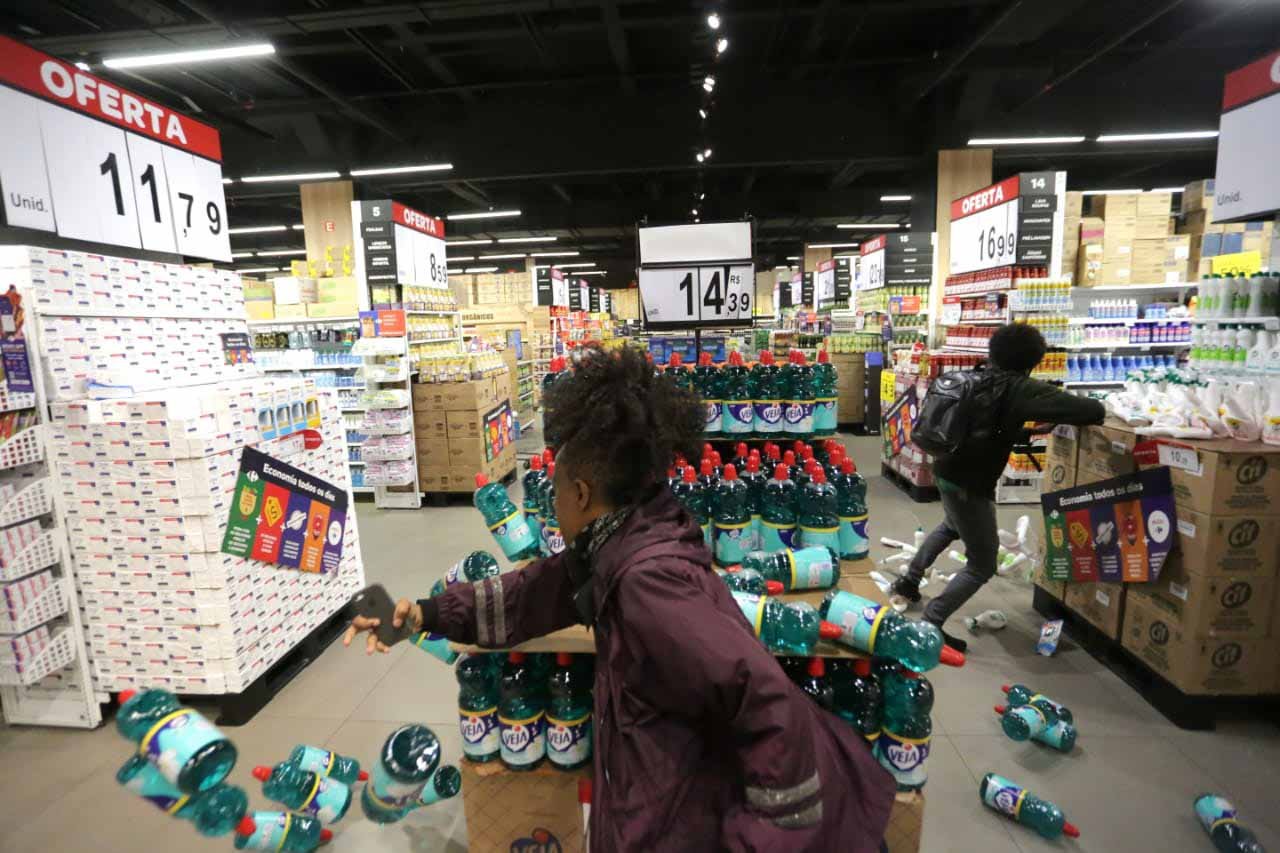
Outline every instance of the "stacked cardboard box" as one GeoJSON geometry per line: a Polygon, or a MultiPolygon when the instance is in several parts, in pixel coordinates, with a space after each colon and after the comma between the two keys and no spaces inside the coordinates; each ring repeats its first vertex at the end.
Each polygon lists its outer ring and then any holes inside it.
{"type": "Polygon", "coordinates": [[[831,355],[831,363],[835,368],[837,376],[837,418],[841,424],[855,424],[864,422],[865,412],[865,401],[864,396],[865,374],[864,354],[859,353],[831,355]]]}
{"type": "Polygon", "coordinates": [[[1064,206],[1064,216],[1062,270],[1062,276],[1073,276],[1077,268],[1077,259],[1080,242],[1081,227],[1083,216],[1083,204],[1084,198],[1081,192],[1072,192],[1065,193],[1064,206]]]}
{"type": "Polygon", "coordinates": [[[489,305],[512,304],[531,305],[533,298],[529,272],[514,272],[513,273],[491,274],[450,275],[450,285],[460,308],[464,308],[489,305]]]}
{"type": "Polygon", "coordinates": [[[1185,252],[1167,242],[1171,229],[1172,194],[1168,193],[1142,193],[1134,194],[1092,195],[1088,218],[1082,218],[1082,235],[1081,250],[1077,257],[1077,285],[1082,286],[1162,283],[1180,281],[1186,276],[1185,252]],[[1101,267],[1095,275],[1080,275],[1079,264],[1085,259],[1097,261],[1098,223],[1101,219],[1101,267]],[[1095,247],[1086,259],[1084,249],[1087,245],[1095,247]]]}
{"type": "Polygon", "coordinates": [[[514,430],[510,400],[510,377],[505,371],[495,376],[457,383],[414,384],[413,389],[414,426],[420,487],[427,492],[462,492],[474,490],[476,473],[483,473],[492,480],[502,479],[515,465],[514,430]]]}
{"type": "Polygon", "coordinates": [[[1193,280],[1212,273],[1212,258],[1224,255],[1258,250],[1262,268],[1270,266],[1273,253],[1275,230],[1273,222],[1214,223],[1213,218],[1213,183],[1212,179],[1193,182],[1187,185],[1183,194],[1183,216],[1178,228],[1179,234],[1188,237],[1188,273],[1193,280]]]}

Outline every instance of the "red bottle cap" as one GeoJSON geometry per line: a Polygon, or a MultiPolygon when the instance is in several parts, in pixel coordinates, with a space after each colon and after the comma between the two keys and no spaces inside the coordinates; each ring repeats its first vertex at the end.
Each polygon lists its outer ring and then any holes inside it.
{"type": "Polygon", "coordinates": [[[580,804],[589,804],[592,799],[592,780],[588,777],[583,777],[579,779],[578,788],[578,797],[580,804]]]}
{"type": "Polygon", "coordinates": [[[825,667],[823,658],[819,657],[813,657],[809,659],[807,669],[808,675],[812,677],[825,677],[825,667]]]}
{"type": "Polygon", "coordinates": [[[793,443],[792,449],[796,455],[802,456],[804,449],[806,445],[802,440],[795,440],[793,443]]]}
{"type": "Polygon", "coordinates": [[[526,653],[517,651],[510,651],[508,657],[509,662],[518,664],[526,662],[526,653]]]}
{"type": "Polygon", "coordinates": [[[783,455],[783,463],[790,467],[795,465],[795,451],[788,450],[783,455]]]}
{"type": "Polygon", "coordinates": [[[703,448],[703,457],[709,457],[713,450],[712,444],[708,443],[704,443],[703,448]]]}
{"type": "Polygon", "coordinates": [[[842,458],[840,464],[842,473],[851,474],[857,470],[852,459],[848,458],[842,458]]]}
{"type": "Polygon", "coordinates": [[[700,467],[700,473],[705,476],[709,476],[713,473],[712,468],[712,460],[704,458],[701,462],[700,467]]]}
{"type": "Polygon", "coordinates": [[[996,705],[993,709],[997,715],[1003,716],[1006,710],[1006,706],[1002,705],[996,705]]]}
{"type": "Polygon", "coordinates": [[[1071,838],[1078,838],[1080,835],[1080,830],[1068,821],[1064,821],[1063,830],[1063,834],[1071,838]]]}
{"type": "Polygon", "coordinates": [[[731,463],[724,466],[723,473],[723,479],[727,481],[737,481],[737,474],[736,467],[731,463]]]}
{"type": "Polygon", "coordinates": [[[824,620],[820,622],[819,635],[820,639],[836,640],[843,636],[843,629],[838,625],[824,620]]]}
{"type": "Polygon", "coordinates": [[[544,465],[552,462],[555,457],[555,452],[552,448],[548,447],[544,449],[542,456],[544,465]]]}
{"type": "Polygon", "coordinates": [[[667,471],[667,475],[668,479],[674,479],[676,476],[676,471],[675,467],[669,467],[667,471]]]}
{"type": "Polygon", "coordinates": [[[688,466],[683,469],[682,481],[686,483],[692,483],[696,481],[696,477],[697,475],[695,471],[691,466],[688,466]]]}
{"type": "Polygon", "coordinates": [[[530,461],[530,466],[531,470],[539,471],[543,469],[543,461],[541,456],[533,456],[530,461]]]}
{"type": "Polygon", "coordinates": [[[785,591],[785,587],[781,582],[770,580],[766,582],[766,595],[771,596],[775,596],[783,594],[785,591]]]}
{"type": "Polygon", "coordinates": [[[711,354],[708,352],[703,352],[699,354],[698,363],[701,366],[709,366],[712,362],[711,354]]]}
{"type": "Polygon", "coordinates": [[[669,362],[669,367],[681,367],[683,363],[683,359],[680,353],[672,353],[669,362]]]}
{"type": "Polygon", "coordinates": [[[117,698],[120,705],[124,704],[131,700],[136,695],[136,691],[131,690],[120,691],[117,698]]]}
{"type": "Polygon", "coordinates": [[[774,357],[772,351],[768,350],[764,350],[759,355],[759,363],[771,366],[774,365],[774,357]]]}
{"type": "Polygon", "coordinates": [[[815,464],[814,468],[811,475],[813,482],[820,484],[825,484],[827,480],[825,473],[821,467],[815,464]]]}
{"type": "Polygon", "coordinates": [[[739,456],[747,456],[747,446],[745,442],[738,442],[736,446],[736,454],[739,456]]]}
{"type": "Polygon", "coordinates": [[[859,658],[854,660],[854,671],[857,676],[866,677],[871,674],[871,661],[867,658],[859,658]]]}
{"type": "Polygon", "coordinates": [[[722,464],[721,457],[718,451],[712,451],[711,456],[710,457],[714,467],[721,467],[722,464]]]}
{"type": "Polygon", "coordinates": [[[734,564],[726,567],[724,571],[727,573],[732,574],[739,572],[742,570],[741,564],[734,564]]]}
{"type": "Polygon", "coordinates": [[[482,473],[477,473],[475,477],[476,488],[481,488],[485,486],[489,483],[488,476],[482,473]]]}
{"type": "Polygon", "coordinates": [[[368,772],[364,770],[360,770],[358,773],[358,781],[364,781],[368,780],[369,776],[368,772]]]}
{"type": "Polygon", "coordinates": [[[823,349],[818,352],[818,362],[822,364],[827,364],[830,360],[828,353],[826,349],[823,349]]]}
{"type": "Polygon", "coordinates": [[[802,350],[797,353],[797,364],[800,366],[807,366],[807,359],[805,354],[802,350]]]}
{"type": "Polygon", "coordinates": [[[333,837],[333,832],[327,828],[321,830],[320,835],[320,840],[322,844],[328,843],[333,837]]]}
{"type": "Polygon", "coordinates": [[[748,458],[747,467],[747,471],[751,473],[758,473],[760,470],[760,459],[758,455],[753,455],[748,458]]]}
{"type": "Polygon", "coordinates": [[[235,831],[237,835],[246,837],[251,836],[256,832],[256,824],[252,817],[246,815],[238,824],[235,831]]]}
{"type": "Polygon", "coordinates": [[[565,652],[558,652],[556,656],[556,663],[560,666],[570,666],[572,663],[572,654],[565,652]]]}
{"type": "Polygon", "coordinates": [[[966,659],[964,654],[949,646],[944,645],[941,651],[940,658],[940,663],[950,666],[959,668],[964,666],[966,659]]]}
{"type": "Polygon", "coordinates": [[[780,449],[778,445],[771,443],[766,446],[766,453],[770,459],[776,462],[780,457],[780,449]]]}
{"type": "Polygon", "coordinates": [[[1011,685],[1007,684],[1003,684],[1001,687],[1001,691],[1007,694],[1011,690],[1011,685]]]}
{"type": "Polygon", "coordinates": [[[255,766],[250,774],[259,781],[267,781],[270,777],[272,772],[272,768],[264,766],[255,766]]]}
{"type": "Polygon", "coordinates": [[[810,460],[814,459],[814,449],[810,446],[806,445],[802,452],[803,459],[810,460]]]}
{"type": "Polygon", "coordinates": [[[555,473],[556,463],[552,461],[546,465],[547,476],[553,478],[555,473]]]}

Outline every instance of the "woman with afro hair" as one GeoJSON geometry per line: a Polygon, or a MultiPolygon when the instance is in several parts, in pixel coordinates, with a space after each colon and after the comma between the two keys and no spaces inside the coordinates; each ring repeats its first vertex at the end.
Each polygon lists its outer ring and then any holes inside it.
{"type": "MultiPolygon", "coordinates": [[[[481,647],[508,648],[577,623],[591,627],[596,647],[591,849],[601,851],[839,851],[851,853],[880,850],[896,787],[855,730],[815,704],[794,685],[759,641],[723,582],[714,573],[699,527],[666,489],[665,473],[676,453],[698,458],[704,412],[698,396],[656,376],[640,350],[587,347],[573,372],[552,385],[546,396],[546,440],[558,452],[554,477],[557,515],[568,547],[564,552],[473,585],[460,584],[435,598],[398,602],[395,621],[481,647]]],[[[356,619],[343,641],[375,626],[376,620],[356,619]]],[[[387,651],[370,631],[366,651],[387,651]]]]}

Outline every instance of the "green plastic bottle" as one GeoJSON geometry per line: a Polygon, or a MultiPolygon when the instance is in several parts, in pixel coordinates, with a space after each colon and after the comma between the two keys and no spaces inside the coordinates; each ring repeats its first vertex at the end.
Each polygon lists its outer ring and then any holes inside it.
{"type": "Polygon", "coordinates": [[[704,540],[710,547],[710,519],[707,507],[705,492],[698,480],[696,472],[692,466],[686,466],[683,470],[681,481],[672,489],[676,499],[702,529],[704,540]]]}
{"type": "Polygon", "coordinates": [[[536,542],[541,542],[541,530],[539,498],[541,483],[546,476],[543,466],[543,461],[540,455],[535,455],[530,459],[528,472],[523,476],[522,508],[525,520],[536,542]]]}
{"type": "Polygon", "coordinates": [[[135,754],[117,771],[116,779],[122,786],[148,801],[167,814],[191,821],[202,835],[216,838],[230,832],[243,820],[248,807],[248,797],[242,789],[233,785],[221,784],[195,795],[187,795],[168,782],[150,762],[135,754]]]}
{"type": "Polygon", "coordinates": [[[1250,829],[1239,822],[1234,805],[1223,796],[1208,793],[1200,796],[1194,801],[1194,811],[1219,853],[1265,853],[1264,848],[1250,829]]]}
{"type": "Polygon", "coordinates": [[[1051,802],[1036,797],[1020,786],[994,773],[987,773],[981,781],[979,792],[982,802],[990,808],[1007,816],[1016,822],[1031,828],[1047,839],[1053,840],[1064,834],[1072,838],[1080,837],[1079,829],[1066,820],[1061,809],[1051,802]]]}
{"type": "Polygon", "coordinates": [[[342,819],[351,805],[351,788],[335,779],[326,778],[289,762],[282,762],[272,767],[258,766],[253,769],[252,776],[263,783],[263,792],[266,797],[282,804],[292,811],[313,817],[322,824],[332,824],[342,819]]]}
{"type": "Polygon", "coordinates": [[[683,363],[683,355],[673,352],[664,371],[664,376],[670,380],[677,388],[688,390],[694,390],[694,377],[683,363]]]}
{"type": "Polygon", "coordinates": [[[729,571],[715,569],[716,574],[722,578],[731,590],[758,595],[778,595],[784,592],[783,584],[767,579],[759,572],[751,569],[731,567],[729,571]]]}
{"type": "Polygon", "coordinates": [[[165,779],[185,793],[194,794],[214,787],[223,781],[235,765],[237,754],[235,746],[198,712],[181,706],[175,696],[163,690],[147,690],[141,693],[130,690],[119,694],[120,707],[117,713],[116,726],[120,734],[138,744],[139,754],[155,765],[165,779]]]}
{"type": "Polygon", "coordinates": [[[332,751],[305,745],[299,745],[294,748],[287,761],[305,770],[351,785],[368,779],[368,773],[360,768],[358,760],[340,755],[332,751]]]}
{"type": "Polygon", "coordinates": [[[758,363],[751,370],[751,390],[754,410],[753,433],[758,438],[773,438],[785,433],[784,414],[784,405],[779,389],[779,371],[771,351],[765,350],[760,353],[758,363]]]}
{"type": "Polygon", "coordinates": [[[838,476],[834,481],[837,494],[837,513],[839,525],[839,551],[841,559],[852,560],[869,556],[868,515],[866,500],[866,481],[857,471],[853,459],[841,458],[838,476]]]}
{"type": "Polygon", "coordinates": [[[490,531],[509,560],[520,561],[538,556],[537,544],[522,513],[511,500],[504,486],[500,483],[490,483],[486,474],[475,474],[475,481],[477,488],[473,501],[476,508],[480,510],[490,531]]]}
{"type": "Polygon", "coordinates": [[[964,655],[943,643],[942,635],[934,625],[905,618],[889,607],[842,590],[833,590],[825,596],[819,611],[822,618],[841,627],[839,641],[857,650],[874,655],[892,658],[913,671],[926,672],[941,663],[953,666],[964,666],[964,655]]]}
{"type": "Polygon", "coordinates": [[[486,579],[499,576],[501,572],[500,564],[494,556],[484,550],[476,550],[469,554],[460,561],[451,566],[446,572],[444,578],[445,588],[460,583],[476,583],[486,579]]]}
{"type": "Polygon", "coordinates": [[[738,479],[736,468],[732,463],[724,466],[724,472],[715,493],[715,511],[713,525],[713,556],[715,564],[722,567],[739,564],[743,560],[750,535],[751,519],[748,488],[745,482],[738,479]]]}
{"type": "Polygon", "coordinates": [[[832,674],[836,713],[864,737],[870,744],[874,744],[880,736],[882,720],[882,688],[879,679],[873,674],[870,659],[860,658],[853,660],[836,658],[829,661],[829,668],[832,674]]]}
{"type": "Polygon", "coordinates": [[[837,494],[834,486],[827,482],[825,473],[815,461],[811,467],[810,482],[799,491],[797,519],[800,544],[806,548],[823,547],[838,555],[840,546],[839,533],[839,518],[837,512],[837,494]]]}
{"type": "Polygon", "coordinates": [[[556,654],[556,667],[550,678],[550,699],[546,720],[546,747],[547,757],[552,766],[565,771],[574,770],[587,765],[592,759],[592,695],[590,682],[582,682],[580,673],[575,671],[572,654],[562,652],[556,654]]]}
{"type": "Polygon", "coordinates": [[[460,792],[462,778],[459,769],[452,765],[442,765],[437,769],[428,782],[423,788],[422,792],[414,806],[416,808],[430,805],[454,797],[460,792]]]}
{"type": "Polygon", "coordinates": [[[543,475],[536,485],[536,490],[533,497],[536,504],[536,514],[538,525],[538,543],[541,556],[547,556],[545,526],[546,522],[545,509],[547,492],[552,488],[552,473],[554,469],[554,452],[549,448],[545,448],[542,454],[543,475]]]}
{"type": "MultiPolygon", "coordinates": [[[[458,653],[453,650],[447,637],[443,634],[421,631],[413,635],[411,644],[448,665],[452,665],[457,659],[458,653]]],[[[429,591],[429,597],[434,598],[444,593],[446,588],[445,580],[441,578],[435,581],[429,591]]]]}
{"type": "Polygon", "coordinates": [[[1043,700],[1062,721],[1073,724],[1074,720],[1072,713],[1067,707],[1044,695],[1037,693],[1027,686],[1019,684],[1006,684],[1001,687],[1002,691],[1006,694],[1008,705],[1015,706],[1028,704],[1035,700],[1043,700]]]}
{"type": "Polygon", "coordinates": [[[547,468],[548,475],[542,495],[543,524],[542,533],[542,541],[540,551],[546,556],[551,556],[563,552],[565,548],[565,544],[556,509],[556,493],[554,481],[555,464],[553,460],[547,468]]]}
{"type": "Polygon", "coordinates": [[[1043,716],[1034,705],[1012,706],[1002,706],[998,705],[994,707],[996,714],[1001,717],[1002,727],[1006,734],[1016,741],[1023,741],[1029,738],[1063,752],[1071,752],[1075,745],[1077,734],[1074,726],[1059,718],[1051,725],[1045,726],[1043,716]],[[1015,717],[1012,722],[1005,723],[1005,717],[1015,717]],[[1018,736],[1010,733],[1011,729],[1017,732],[1018,736]]]}
{"type": "Polygon", "coordinates": [[[454,671],[459,685],[459,723],[463,752],[466,758],[472,762],[483,763],[498,759],[500,751],[500,735],[498,723],[498,672],[491,663],[492,654],[467,654],[459,661],[454,671]]]}
{"type": "Polygon", "coordinates": [[[792,368],[790,374],[789,391],[784,416],[788,436],[805,438],[812,435],[814,431],[814,412],[815,404],[813,370],[802,351],[792,351],[792,368]]]}
{"type": "Polygon", "coordinates": [[[786,591],[817,589],[827,589],[834,586],[839,576],[838,559],[833,550],[825,546],[820,545],[796,549],[787,548],[771,553],[757,551],[746,554],[741,561],[743,570],[755,570],[769,580],[779,582],[786,591]]]}
{"type": "Polygon", "coordinates": [[[720,371],[712,365],[711,354],[704,352],[699,355],[694,381],[695,388],[703,399],[705,413],[704,434],[709,438],[719,438],[723,431],[723,401],[720,371]]]}
{"type": "Polygon", "coordinates": [[[768,479],[761,469],[761,459],[757,450],[752,450],[748,456],[745,470],[739,470],[739,478],[747,485],[748,501],[748,508],[751,518],[747,547],[749,551],[762,549],[762,510],[764,499],[764,489],[768,479]]]}
{"type": "Polygon", "coordinates": [[[562,356],[554,356],[548,365],[549,369],[542,382],[543,394],[556,382],[563,377],[568,377],[570,374],[566,372],[566,359],[562,356]]]}
{"type": "Polygon", "coordinates": [[[783,462],[775,466],[773,478],[765,483],[761,509],[762,528],[761,533],[761,550],[770,552],[793,547],[796,527],[795,498],[795,484],[790,478],[787,464],[783,462]]]}
{"type": "Polygon", "coordinates": [[[400,727],[391,733],[385,742],[371,772],[370,779],[362,791],[361,804],[363,813],[370,820],[379,823],[392,823],[402,818],[416,803],[425,785],[440,764],[441,746],[435,734],[427,726],[413,724],[400,727]]]}
{"type": "Polygon", "coordinates": [[[721,370],[722,406],[722,433],[726,439],[750,437],[754,430],[754,411],[748,373],[740,353],[735,351],[730,353],[727,366],[721,370]]]}
{"type": "Polygon", "coordinates": [[[813,431],[815,436],[830,436],[836,433],[838,417],[837,412],[837,379],[835,367],[831,364],[827,349],[819,350],[817,362],[813,369],[814,404],[813,417],[813,431]]]}
{"type": "Polygon", "coordinates": [[[885,701],[882,711],[881,735],[876,744],[876,755],[881,765],[893,775],[900,791],[920,790],[927,782],[927,763],[931,750],[931,727],[932,689],[912,691],[904,685],[919,681],[927,684],[927,680],[912,672],[899,670],[884,681],[885,701]],[[904,686],[895,688],[894,681],[899,682],[904,686]]]}
{"type": "Polygon", "coordinates": [[[751,626],[754,633],[771,652],[785,654],[810,656],[819,639],[839,639],[840,627],[821,620],[813,607],[803,602],[783,603],[775,599],[735,591],[731,593],[751,626]]]}
{"type": "Polygon", "coordinates": [[[323,828],[314,818],[277,811],[256,811],[249,817],[244,818],[236,830],[234,841],[235,848],[286,853],[309,853],[332,838],[332,831],[323,828]]]}
{"type": "Polygon", "coordinates": [[[501,743],[500,758],[507,768],[514,771],[531,771],[542,763],[546,752],[545,686],[538,685],[534,669],[523,652],[510,652],[502,671],[498,717],[501,743]]]}
{"type": "Polygon", "coordinates": [[[823,657],[812,657],[807,662],[805,675],[800,679],[798,686],[818,705],[828,711],[835,711],[834,689],[826,673],[826,668],[823,657]]]}

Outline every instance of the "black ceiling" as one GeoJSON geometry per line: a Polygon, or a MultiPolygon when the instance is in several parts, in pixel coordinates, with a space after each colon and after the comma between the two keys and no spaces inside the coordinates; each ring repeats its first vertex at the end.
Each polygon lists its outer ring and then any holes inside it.
{"type": "MultiPolygon", "coordinates": [[[[522,209],[520,219],[450,223],[449,236],[547,234],[611,270],[608,284],[623,285],[634,262],[634,222],[690,221],[694,206],[704,219],[755,217],[760,263],[780,263],[808,242],[846,242],[861,235],[834,227],[841,221],[930,222],[937,149],[963,146],[971,136],[1072,135],[1216,128],[1223,76],[1280,42],[1280,4],[1269,0],[742,0],[471,0],[409,3],[301,0],[5,0],[4,31],[64,59],[89,62],[96,73],[210,122],[223,132],[225,176],[451,162],[453,171],[364,181],[358,194],[369,198],[390,196],[434,215],[493,207],[522,209]],[[278,52],[271,58],[122,72],[97,65],[103,57],[269,39],[278,52]],[[913,204],[881,203],[883,194],[914,194],[913,204]],[[723,17],[719,33],[709,30],[705,16],[714,9],[723,17]],[[705,103],[702,79],[716,76],[714,95],[705,103]],[[729,49],[716,60],[715,38],[729,38],[729,49]],[[694,160],[704,146],[714,151],[705,165],[694,160]]],[[[1070,188],[1170,186],[1213,174],[1215,142],[1205,141],[996,149],[996,176],[1045,167],[1068,170],[1070,188]]],[[[297,185],[228,185],[231,227],[300,222],[297,185]]],[[[300,234],[233,236],[234,250],[299,246],[300,234]]]]}

